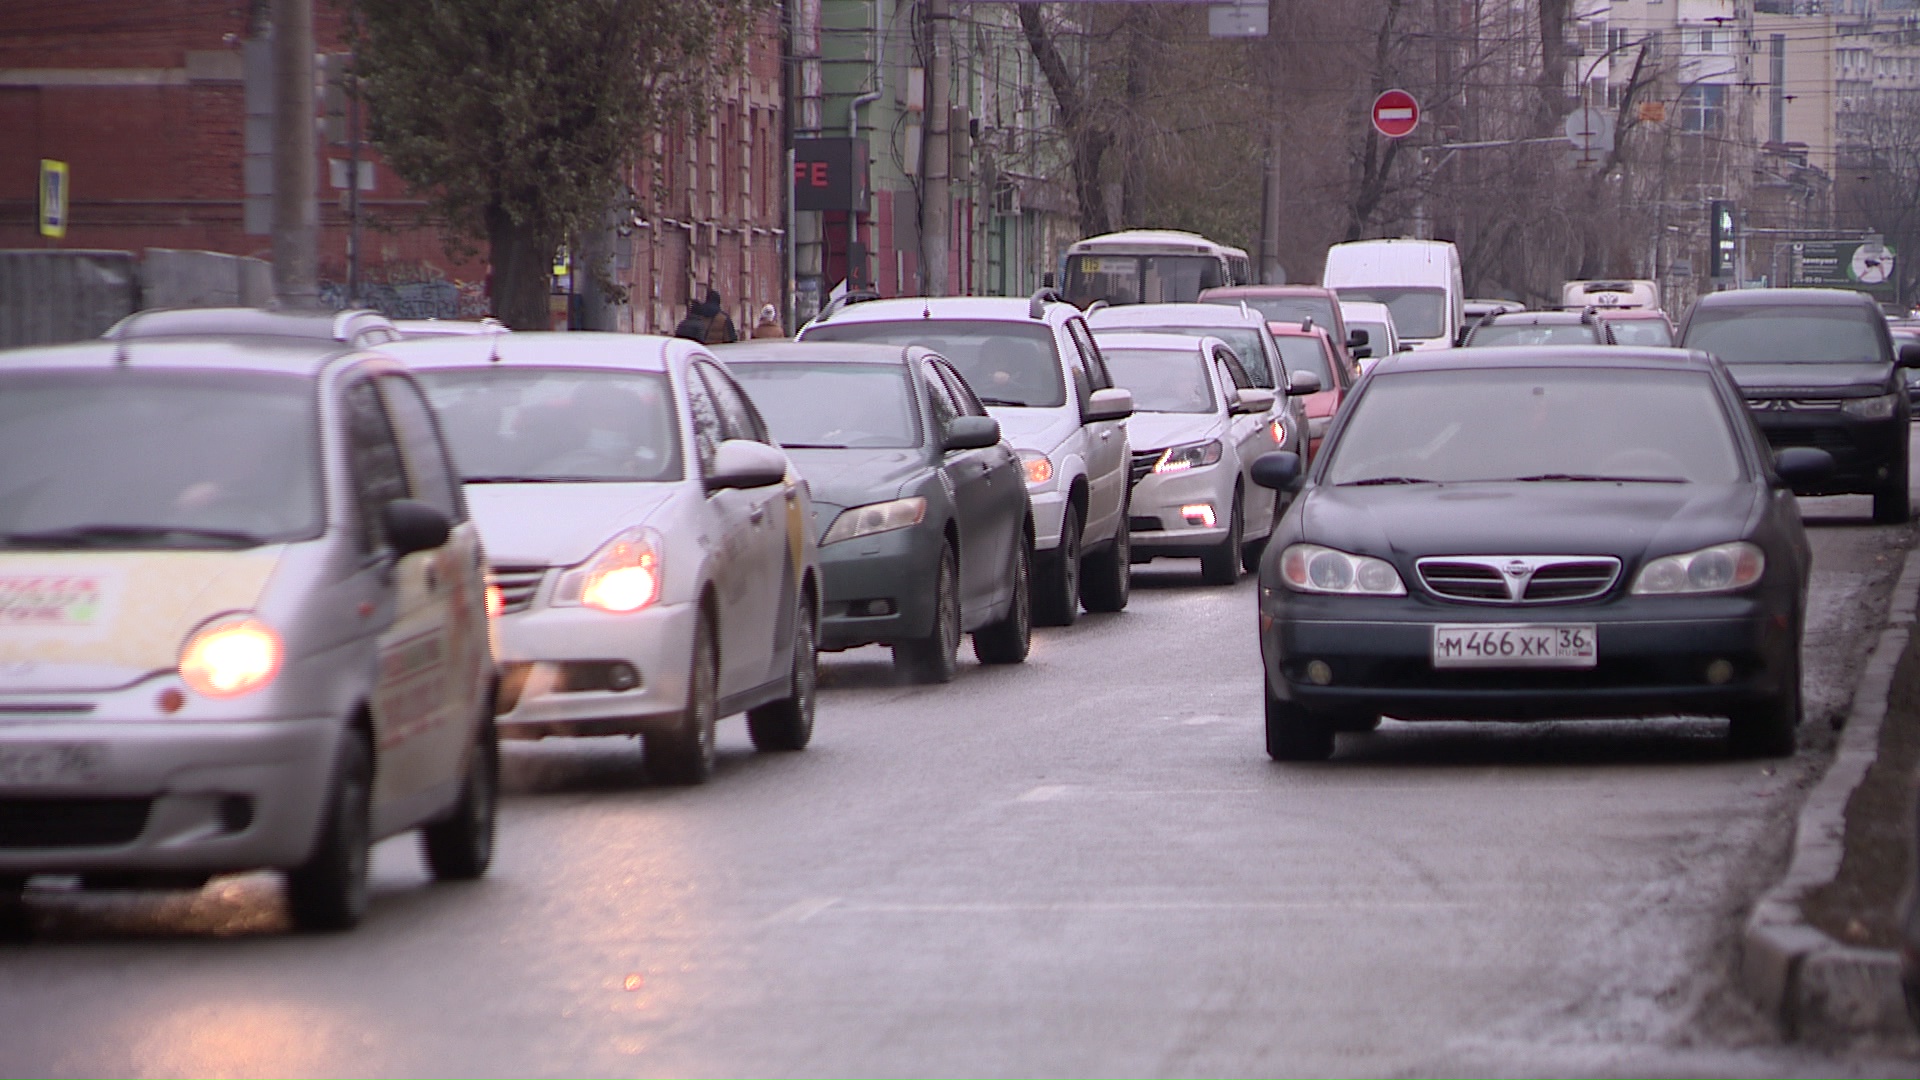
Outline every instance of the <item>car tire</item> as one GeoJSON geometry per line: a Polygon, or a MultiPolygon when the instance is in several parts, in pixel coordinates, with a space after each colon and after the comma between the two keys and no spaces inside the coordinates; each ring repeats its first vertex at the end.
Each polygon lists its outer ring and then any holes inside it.
{"type": "Polygon", "coordinates": [[[1082,573],[1082,603],[1087,612],[1114,613],[1125,610],[1130,598],[1131,560],[1130,529],[1127,522],[1127,508],[1123,506],[1117,533],[1105,549],[1084,557],[1082,573]]]}
{"type": "Polygon", "coordinates": [[[1789,758],[1796,750],[1797,730],[1804,711],[1799,666],[1796,660],[1791,675],[1791,688],[1760,704],[1734,713],[1729,717],[1728,742],[1734,756],[1760,758],[1789,758]]]}
{"type": "Polygon", "coordinates": [[[1201,556],[1201,574],[1203,583],[1215,586],[1234,585],[1240,579],[1244,527],[1242,498],[1236,488],[1230,512],[1228,536],[1218,545],[1201,556]]]}
{"type": "Polygon", "coordinates": [[[491,716],[484,722],[469,756],[467,773],[457,805],[446,819],[426,825],[421,831],[422,853],[434,880],[442,882],[475,880],[484,875],[490,867],[496,840],[500,749],[497,731],[491,716]]]}
{"type": "Polygon", "coordinates": [[[1294,703],[1277,699],[1269,691],[1265,696],[1265,732],[1267,753],[1272,760],[1289,762],[1324,761],[1332,756],[1335,746],[1335,727],[1325,719],[1294,703]]]}
{"type": "Polygon", "coordinates": [[[1052,552],[1040,557],[1034,592],[1033,617],[1035,624],[1046,626],[1071,626],[1077,619],[1080,608],[1080,541],[1082,527],[1078,510],[1070,503],[1063,520],[1060,542],[1052,552]]]}
{"type": "Polygon", "coordinates": [[[1873,491],[1873,521],[1877,524],[1887,525],[1904,524],[1911,520],[1909,489],[1910,465],[1904,451],[1899,457],[1896,469],[1892,470],[1886,480],[1873,491]]]}
{"type": "Polygon", "coordinates": [[[304,932],[334,932],[352,929],[363,919],[368,901],[368,881],[371,846],[371,800],[372,754],[364,732],[349,728],[343,734],[318,838],[308,860],[285,874],[288,912],[295,927],[304,932]]]}
{"type": "Polygon", "coordinates": [[[943,545],[935,583],[933,628],[927,637],[897,642],[893,647],[894,667],[910,681],[918,683],[949,683],[957,673],[959,640],[963,633],[956,560],[951,545],[943,545]]]}
{"type": "Polygon", "coordinates": [[[1012,597],[1008,611],[999,619],[972,632],[972,646],[976,659],[983,664],[1016,664],[1024,662],[1030,652],[1032,619],[1031,604],[1031,572],[1029,548],[1025,534],[1023,529],[1015,534],[1012,567],[1012,597]]]}
{"type": "Polygon", "coordinates": [[[763,752],[799,751],[809,743],[813,729],[817,695],[817,632],[815,627],[813,606],[803,594],[799,602],[795,625],[790,691],[787,696],[749,710],[747,714],[748,731],[756,750],[763,752]]]}
{"type": "Polygon", "coordinates": [[[709,779],[714,771],[718,688],[718,658],[713,627],[704,613],[696,621],[688,685],[688,701],[680,722],[674,729],[644,735],[644,761],[651,776],[665,783],[684,786],[697,785],[709,779]]]}

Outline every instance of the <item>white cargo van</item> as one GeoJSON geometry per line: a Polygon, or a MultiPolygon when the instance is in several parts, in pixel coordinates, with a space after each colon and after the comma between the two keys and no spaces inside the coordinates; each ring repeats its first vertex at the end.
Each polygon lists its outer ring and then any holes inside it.
{"type": "Polygon", "coordinates": [[[1322,284],[1335,290],[1342,301],[1371,301],[1385,304],[1391,310],[1399,339],[1415,349],[1446,348],[1455,345],[1464,326],[1464,293],[1459,255],[1452,242],[1409,239],[1381,239],[1335,244],[1328,250],[1322,284]]]}

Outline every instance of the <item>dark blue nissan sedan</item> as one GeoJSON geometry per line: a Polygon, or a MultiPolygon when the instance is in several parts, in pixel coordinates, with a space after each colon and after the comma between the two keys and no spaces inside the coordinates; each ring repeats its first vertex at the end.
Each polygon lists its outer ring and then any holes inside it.
{"type": "Polygon", "coordinates": [[[1817,481],[1834,467],[1830,456],[1814,447],[1770,451],[1724,366],[1706,353],[1669,349],[1570,346],[1413,352],[1385,358],[1360,381],[1308,474],[1293,454],[1270,453],[1255,463],[1257,482],[1300,491],[1267,547],[1259,572],[1259,618],[1264,666],[1267,750],[1278,761],[1331,757],[1337,731],[1369,731],[1381,718],[1516,720],[1687,715],[1727,716],[1736,749],[1768,757],[1791,754],[1801,713],[1799,652],[1811,555],[1791,486],[1817,481]]]}

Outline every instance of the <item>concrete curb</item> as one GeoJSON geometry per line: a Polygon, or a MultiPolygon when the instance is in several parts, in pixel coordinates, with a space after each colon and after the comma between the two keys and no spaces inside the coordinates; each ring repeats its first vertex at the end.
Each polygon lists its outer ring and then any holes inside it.
{"type": "Polygon", "coordinates": [[[1792,858],[1784,878],[1760,898],[1744,928],[1740,971],[1748,993],[1789,1037],[1830,1046],[1861,1038],[1909,1039],[1913,1034],[1899,981],[1900,965],[1895,951],[1854,947],[1836,941],[1804,920],[1799,906],[1803,897],[1837,877],[1843,853],[1846,805],[1875,760],[1895,669],[1907,646],[1920,604],[1920,549],[1909,551],[1890,600],[1886,623],[1863,671],[1836,753],[1826,773],[1810,793],[1797,820],[1792,858]]]}

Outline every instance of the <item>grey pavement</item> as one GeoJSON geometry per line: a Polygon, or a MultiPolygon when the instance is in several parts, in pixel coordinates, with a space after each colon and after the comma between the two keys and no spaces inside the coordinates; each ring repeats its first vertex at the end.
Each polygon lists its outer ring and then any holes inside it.
{"type": "Polygon", "coordinates": [[[1695,719],[1530,725],[1387,724],[1374,735],[1346,736],[1329,764],[1277,766],[1263,755],[1253,584],[1206,589],[1189,561],[1142,568],[1130,611],[1039,634],[1031,662],[1008,670],[965,665],[951,687],[897,687],[880,649],[828,657],[815,745],[800,755],[755,756],[737,719],[723,726],[719,773],[699,789],[656,788],[642,778],[637,744],[610,739],[510,746],[498,870],[476,886],[428,886],[410,839],[381,846],[370,920],[350,936],[288,936],[269,876],[223,879],[196,896],[33,893],[34,940],[0,948],[0,1074],[131,1075],[946,1075],[1574,1074],[1915,1075],[1914,1061],[1784,1046],[1734,984],[1740,919],[1784,866],[1794,813],[1825,764],[1910,532],[1870,526],[1864,498],[1808,501],[1817,560],[1807,648],[1808,744],[1791,762],[1760,763],[1727,758],[1719,722],[1695,719]]]}

